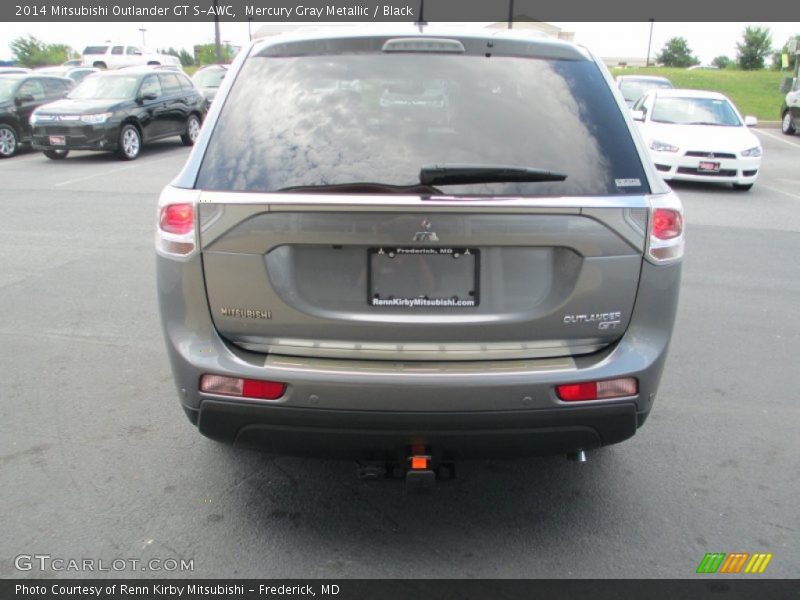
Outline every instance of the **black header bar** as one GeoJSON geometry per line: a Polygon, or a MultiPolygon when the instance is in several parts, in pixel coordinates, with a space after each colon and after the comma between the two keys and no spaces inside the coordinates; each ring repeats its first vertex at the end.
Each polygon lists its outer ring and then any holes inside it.
{"type": "Polygon", "coordinates": [[[783,0],[707,0],[703,2],[692,0],[544,0],[260,0],[185,0],[3,0],[0,4],[0,21],[18,22],[27,21],[53,22],[96,21],[116,22],[133,21],[141,22],[208,21],[217,16],[222,21],[289,22],[328,22],[419,21],[420,17],[429,22],[504,22],[513,14],[515,21],[533,20],[546,21],[642,22],[652,19],[658,21],[727,22],[750,21],[783,21],[792,15],[791,4],[783,0]]]}

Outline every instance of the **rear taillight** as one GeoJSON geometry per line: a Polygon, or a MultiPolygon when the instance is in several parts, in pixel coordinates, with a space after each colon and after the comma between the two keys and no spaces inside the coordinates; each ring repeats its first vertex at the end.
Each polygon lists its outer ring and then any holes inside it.
{"type": "Polygon", "coordinates": [[[621,378],[609,380],[584,382],[573,384],[569,384],[561,385],[556,387],[556,393],[561,400],[570,402],[577,401],[583,401],[624,397],[633,396],[638,393],[638,381],[634,378],[621,378]]]}
{"type": "Polygon", "coordinates": [[[159,222],[159,227],[165,232],[183,235],[192,231],[194,223],[194,212],[193,205],[188,203],[183,203],[179,204],[172,204],[161,207],[159,222]]]}
{"type": "Polygon", "coordinates": [[[169,186],[162,192],[159,202],[156,229],[156,250],[160,255],[176,258],[184,258],[193,253],[197,247],[196,232],[196,208],[197,192],[193,190],[184,190],[169,186]]]}
{"type": "Polygon", "coordinates": [[[683,226],[683,216],[678,210],[658,208],[654,210],[652,218],[653,223],[652,230],[652,235],[661,240],[666,240],[676,238],[682,234],[683,226]]]}
{"type": "Polygon", "coordinates": [[[649,227],[647,249],[647,257],[650,262],[661,264],[678,261],[682,258],[684,251],[684,224],[683,209],[679,199],[675,194],[671,192],[667,194],[649,197],[650,205],[649,227]]]}
{"type": "Polygon", "coordinates": [[[211,374],[204,374],[200,380],[200,391],[211,394],[233,396],[244,398],[266,400],[276,400],[283,396],[287,387],[285,383],[270,381],[247,379],[211,374]]]}

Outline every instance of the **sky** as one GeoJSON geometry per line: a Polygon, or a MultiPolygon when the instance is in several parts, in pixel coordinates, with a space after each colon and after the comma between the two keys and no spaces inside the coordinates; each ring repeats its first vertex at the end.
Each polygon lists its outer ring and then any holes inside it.
{"type": "MultiPolygon", "coordinates": [[[[64,43],[81,50],[88,43],[109,40],[141,44],[143,34],[138,30],[144,27],[145,46],[158,48],[173,47],[190,49],[195,45],[214,41],[213,23],[144,23],[128,22],[106,23],[23,23],[0,27],[0,59],[7,60],[13,58],[8,44],[19,35],[31,34],[48,43],[64,43]]],[[[719,55],[736,56],[736,43],[747,25],[767,26],[772,32],[773,46],[780,47],[792,36],[800,33],[800,22],[761,23],[679,23],[656,22],[654,26],[651,56],[655,56],[669,38],[680,36],[686,38],[692,51],[706,65],[719,55]]],[[[571,23],[552,23],[565,30],[575,32],[575,41],[590,48],[601,57],[646,58],[650,23],[597,23],[575,22],[571,23]]],[[[233,45],[244,45],[248,40],[248,22],[227,23],[221,24],[221,38],[233,45]]],[[[294,28],[293,24],[269,23],[271,29],[294,28]]],[[[264,24],[253,21],[252,26],[253,33],[264,24]]],[[[481,24],[463,24],[470,27],[481,24]]]]}

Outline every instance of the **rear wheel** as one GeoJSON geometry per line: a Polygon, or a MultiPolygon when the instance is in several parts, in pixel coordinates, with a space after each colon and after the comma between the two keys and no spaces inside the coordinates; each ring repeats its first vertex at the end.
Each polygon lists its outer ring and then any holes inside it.
{"type": "Polygon", "coordinates": [[[793,124],[791,112],[792,111],[788,110],[783,114],[782,125],[781,129],[783,133],[787,135],[793,135],[796,131],[793,124]]]}
{"type": "Polygon", "coordinates": [[[186,124],[186,132],[181,137],[182,143],[187,146],[193,146],[199,135],[201,126],[200,121],[197,115],[193,114],[188,117],[186,124]]]}
{"type": "Polygon", "coordinates": [[[135,160],[139,155],[141,147],[141,136],[137,128],[131,124],[127,124],[122,127],[120,133],[117,154],[122,160],[135,160]]]}
{"type": "Polygon", "coordinates": [[[753,186],[754,185],[753,183],[747,184],[738,184],[734,183],[733,185],[734,189],[741,191],[746,191],[750,190],[753,186]]]}
{"type": "Polygon", "coordinates": [[[69,155],[69,150],[59,149],[51,150],[47,150],[43,151],[44,155],[48,158],[52,160],[59,160],[64,159],[69,155]]]}
{"type": "Polygon", "coordinates": [[[93,67],[99,69],[103,70],[107,69],[107,66],[105,62],[98,61],[94,63],[93,62],[93,67]]]}
{"type": "Polygon", "coordinates": [[[16,154],[19,144],[17,134],[14,128],[6,124],[0,124],[0,158],[8,158],[16,154]]]}

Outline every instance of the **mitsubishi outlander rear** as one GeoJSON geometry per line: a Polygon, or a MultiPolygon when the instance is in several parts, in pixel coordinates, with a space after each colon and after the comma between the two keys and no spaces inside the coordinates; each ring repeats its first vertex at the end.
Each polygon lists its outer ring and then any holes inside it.
{"type": "Polygon", "coordinates": [[[185,169],[161,194],[157,219],[158,290],[164,332],[182,407],[201,433],[212,438],[287,454],[397,461],[421,454],[434,460],[578,452],[628,439],[643,424],[653,406],[675,319],[684,242],[682,205],[655,171],[605,67],[583,47],[515,32],[400,29],[382,31],[293,34],[255,42],[241,53],[227,75],[185,169]]]}

